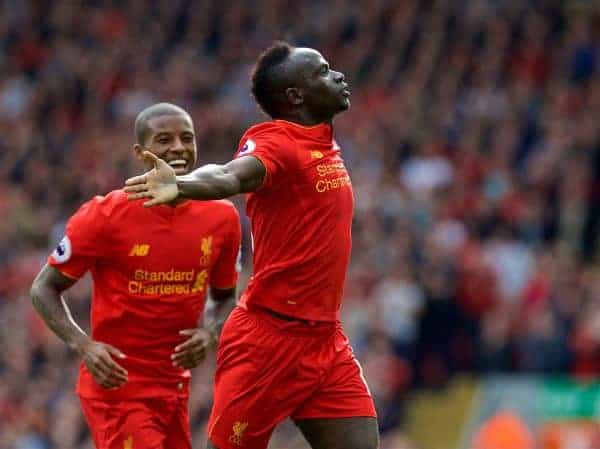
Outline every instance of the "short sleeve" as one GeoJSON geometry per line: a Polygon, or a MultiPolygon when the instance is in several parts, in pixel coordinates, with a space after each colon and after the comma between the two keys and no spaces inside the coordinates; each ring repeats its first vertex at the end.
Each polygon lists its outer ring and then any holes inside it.
{"type": "Polygon", "coordinates": [[[48,259],[48,263],[65,275],[74,279],[79,279],[97,260],[103,256],[106,245],[105,236],[106,217],[101,213],[99,196],[81,206],[79,210],[70,218],[67,224],[65,235],[48,259]]]}
{"type": "Polygon", "coordinates": [[[290,171],[293,160],[292,156],[293,148],[290,146],[294,144],[278,133],[263,133],[258,135],[244,136],[241,141],[239,148],[234,158],[248,156],[252,156],[259,159],[264,166],[267,173],[261,187],[266,188],[277,185],[281,179],[285,178],[290,171]]]}
{"type": "Polygon", "coordinates": [[[238,274],[241,268],[240,264],[241,248],[241,228],[238,211],[232,206],[228,215],[227,225],[225,228],[225,236],[223,245],[219,253],[218,258],[211,271],[210,282],[211,287],[224,290],[234,288],[237,282],[238,274]]]}

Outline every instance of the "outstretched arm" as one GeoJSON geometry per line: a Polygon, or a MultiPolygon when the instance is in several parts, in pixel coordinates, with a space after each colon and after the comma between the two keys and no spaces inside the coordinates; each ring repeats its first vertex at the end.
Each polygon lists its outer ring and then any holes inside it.
{"type": "Polygon", "coordinates": [[[125,191],[129,194],[128,199],[132,200],[144,198],[150,198],[143,205],[147,207],[155,205],[168,203],[178,198],[185,198],[202,200],[223,199],[241,193],[253,192],[260,187],[266,174],[265,166],[256,158],[251,156],[245,156],[234,160],[224,165],[210,164],[200,167],[188,175],[176,176],[173,168],[150,152],[144,152],[144,157],[154,164],[154,168],[145,174],[131,178],[126,181],[125,191]]]}
{"type": "Polygon", "coordinates": [[[33,282],[30,292],[33,305],[52,331],[80,355],[96,382],[105,388],[118,388],[127,382],[127,371],[112,358],[125,358],[124,354],[116,348],[108,344],[94,341],[82,330],[74,320],[68,307],[60,293],[69,288],[75,281],[65,276],[58,270],[47,264],[42,269],[33,282]]]}

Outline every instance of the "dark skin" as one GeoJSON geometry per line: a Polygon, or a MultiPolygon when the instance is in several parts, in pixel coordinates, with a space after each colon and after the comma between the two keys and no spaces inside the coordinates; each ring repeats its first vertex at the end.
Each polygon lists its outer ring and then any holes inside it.
{"type": "MultiPolygon", "coordinates": [[[[119,388],[128,381],[127,372],[117,361],[127,358],[120,350],[106,343],[93,340],[77,324],[73,319],[67,304],[61,296],[62,292],[71,287],[76,281],[64,275],[58,269],[46,264],[34,280],[31,289],[32,303],[52,331],[78,353],[97,383],[107,389],[119,388]]],[[[184,175],[192,169],[196,161],[196,147],[192,120],[188,115],[174,108],[170,112],[167,106],[167,114],[152,117],[148,119],[149,134],[143,142],[134,144],[134,153],[142,161],[146,161],[142,154],[145,150],[159,159],[170,169],[177,173],[184,175]]],[[[215,345],[223,323],[235,304],[235,288],[227,289],[219,289],[211,288],[210,295],[214,304],[214,318],[199,328],[179,330],[183,342],[174,348],[171,357],[173,365],[179,368],[190,369],[199,365],[205,358],[209,349],[215,345]]],[[[168,204],[173,206],[186,199],[178,198],[168,204]]]]}
{"type": "Polygon", "coordinates": [[[39,273],[33,282],[30,292],[33,305],[51,330],[79,355],[98,384],[107,389],[119,388],[128,381],[127,372],[116,360],[127,358],[120,350],[108,344],[92,340],[77,324],[73,319],[67,304],[61,296],[61,293],[71,287],[77,281],[64,275],[52,266],[46,264],[39,273]]]}
{"type": "MultiPolygon", "coordinates": [[[[265,168],[259,160],[250,155],[241,157],[223,165],[206,165],[185,176],[176,176],[170,167],[151,154],[143,153],[145,159],[155,167],[145,174],[127,180],[125,189],[129,194],[130,199],[147,199],[143,206],[149,207],[154,205],[168,203],[178,198],[205,200],[226,198],[241,193],[255,192],[261,185],[266,174],[265,168]]],[[[285,62],[284,71],[289,87],[282,94],[285,100],[276,118],[308,126],[332,122],[335,115],[348,109],[350,105],[349,92],[342,73],[330,69],[329,65],[319,52],[308,48],[295,48],[285,62]]],[[[368,417],[352,417],[335,419],[307,419],[295,422],[313,449],[374,449],[378,447],[378,434],[377,419],[368,417]]],[[[218,449],[210,440],[207,447],[211,449],[218,449]]]]}

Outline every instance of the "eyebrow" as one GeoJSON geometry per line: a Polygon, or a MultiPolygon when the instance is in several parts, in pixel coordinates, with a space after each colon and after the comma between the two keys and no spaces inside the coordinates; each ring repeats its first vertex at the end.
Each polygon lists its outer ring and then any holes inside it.
{"type": "MultiPolygon", "coordinates": [[[[174,134],[174,133],[166,131],[162,131],[154,135],[154,138],[167,137],[169,137],[174,134]]],[[[194,136],[194,134],[192,131],[184,130],[186,131],[182,131],[181,134],[185,134],[189,135],[194,136]]]]}
{"type": "Polygon", "coordinates": [[[329,68],[329,64],[326,62],[320,62],[315,72],[316,73],[320,73],[321,70],[326,67],[327,68],[329,68]]]}

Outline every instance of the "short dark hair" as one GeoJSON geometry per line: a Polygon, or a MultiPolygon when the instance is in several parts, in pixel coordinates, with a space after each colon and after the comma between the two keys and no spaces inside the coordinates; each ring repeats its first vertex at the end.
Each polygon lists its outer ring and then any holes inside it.
{"type": "Polygon", "coordinates": [[[251,78],[251,91],[256,101],[262,110],[271,117],[275,118],[279,112],[278,108],[284,100],[284,90],[287,82],[283,67],[283,62],[288,58],[294,47],[283,41],[276,41],[260,55],[252,71],[251,78]]]}
{"type": "Polygon", "coordinates": [[[134,127],[136,142],[143,146],[147,140],[149,131],[148,121],[152,118],[165,115],[180,115],[189,116],[188,112],[176,105],[164,102],[154,104],[146,108],[139,113],[136,118],[134,127]]]}

